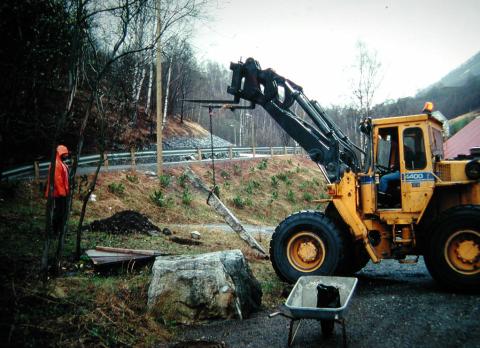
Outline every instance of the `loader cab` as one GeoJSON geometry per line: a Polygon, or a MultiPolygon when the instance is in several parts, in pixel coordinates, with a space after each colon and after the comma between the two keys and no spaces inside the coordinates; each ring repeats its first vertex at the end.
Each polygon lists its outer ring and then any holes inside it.
{"type": "Polygon", "coordinates": [[[432,165],[432,155],[435,155],[431,148],[429,138],[432,132],[430,118],[426,115],[412,115],[374,120],[374,152],[375,164],[374,169],[376,178],[377,206],[377,210],[400,210],[406,213],[420,214],[426,206],[432,194],[435,181],[432,165]]]}

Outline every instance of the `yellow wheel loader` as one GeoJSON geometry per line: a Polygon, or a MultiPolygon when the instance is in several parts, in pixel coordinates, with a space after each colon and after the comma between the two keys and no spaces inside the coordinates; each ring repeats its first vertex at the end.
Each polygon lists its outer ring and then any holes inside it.
{"type": "Polygon", "coordinates": [[[364,120],[360,128],[367,143],[361,148],[352,142],[335,124],[316,101],[310,100],[304,95],[302,87],[268,69],[262,70],[258,62],[249,57],[245,62],[231,63],[232,82],[226,91],[234,97],[231,101],[208,101],[210,107],[253,108],[259,103],[287,133],[304,148],[312,160],[318,164],[327,181],[329,198],[322,201],[329,203],[324,211],[303,211],[292,214],[279,224],[271,238],[270,255],[274,269],[282,280],[293,283],[302,275],[345,275],[360,271],[370,259],[376,264],[383,259],[395,259],[406,263],[415,261],[405,257],[423,255],[428,269],[434,279],[447,287],[463,290],[480,289],[480,156],[471,155],[459,160],[443,160],[443,146],[442,123],[432,113],[432,105],[428,102],[423,114],[364,120]],[[308,122],[296,115],[291,108],[296,102],[309,118],[308,122]],[[249,105],[239,104],[242,99],[248,101],[249,105]]]}

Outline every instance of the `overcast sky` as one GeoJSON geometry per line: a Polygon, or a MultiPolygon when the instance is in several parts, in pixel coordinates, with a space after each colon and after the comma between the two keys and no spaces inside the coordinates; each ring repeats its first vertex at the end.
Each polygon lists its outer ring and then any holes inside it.
{"type": "Polygon", "coordinates": [[[307,96],[318,101],[326,106],[333,103],[344,104],[350,101],[350,68],[354,62],[356,41],[361,40],[371,49],[375,49],[383,66],[383,81],[376,100],[380,102],[388,98],[394,99],[415,94],[419,90],[437,81],[451,70],[463,63],[480,50],[480,0],[271,0],[219,0],[210,13],[212,20],[200,24],[196,31],[194,42],[200,60],[214,60],[229,68],[229,62],[251,56],[258,60],[263,68],[271,68],[303,87],[307,96]]]}

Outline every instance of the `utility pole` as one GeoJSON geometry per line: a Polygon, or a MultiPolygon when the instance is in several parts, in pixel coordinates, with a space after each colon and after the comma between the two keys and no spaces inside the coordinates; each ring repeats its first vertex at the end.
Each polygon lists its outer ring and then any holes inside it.
{"type": "Polygon", "coordinates": [[[162,88],[161,84],[162,80],[161,59],[161,39],[160,41],[161,25],[160,0],[156,0],[157,8],[157,23],[156,36],[157,40],[156,59],[156,122],[157,144],[157,176],[161,176],[163,169],[163,163],[162,140],[163,121],[162,108],[162,88]]]}

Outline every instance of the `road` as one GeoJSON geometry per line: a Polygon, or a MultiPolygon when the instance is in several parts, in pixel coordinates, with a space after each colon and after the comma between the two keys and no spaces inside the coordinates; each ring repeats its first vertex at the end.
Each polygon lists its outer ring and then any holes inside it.
{"type": "MultiPolygon", "coordinates": [[[[348,344],[351,347],[480,347],[480,295],[453,293],[441,290],[430,276],[421,258],[417,265],[400,264],[392,260],[384,260],[378,265],[370,264],[358,274],[359,282],[346,315],[348,344]]],[[[287,347],[288,319],[282,317],[268,318],[268,314],[274,312],[274,309],[265,309],[244,320],[215,321],[204,325],[182,328],[177,339],[181,341],[199,339],[225,342],[227,347],[287,347]]],[[[303,320],[292,347],[342,347],[341,327],[337,325],[333,337],[326,339],[322,338],[319,322],[312,320],[303,320]]]]}

